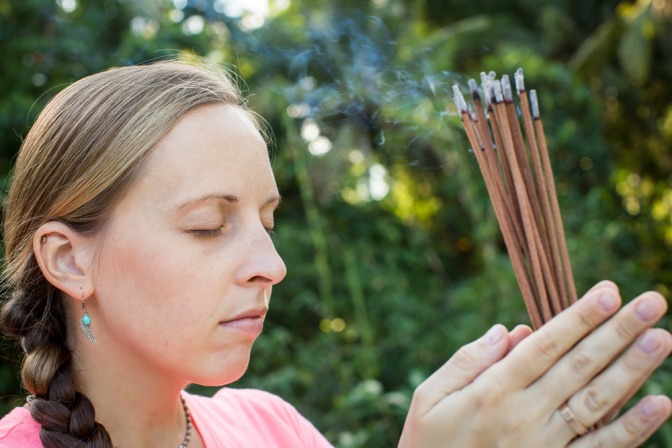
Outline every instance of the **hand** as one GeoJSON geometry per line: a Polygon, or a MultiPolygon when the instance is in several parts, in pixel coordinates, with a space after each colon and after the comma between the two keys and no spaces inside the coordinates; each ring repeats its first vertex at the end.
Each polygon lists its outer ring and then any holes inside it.
{"type": "Polygon", "coordinates": [[[667,396],[648,396],[616,420],[580,437],[565,420],[559,410],[566,403],[580,425],[590,428],[623,404],[672,350],[672,337],[666,330],[649,328],[666,312],[666,302],[657,292],[644,293],[615,314],[621,302],[617,287],[612,282],[602,282],[589,291],[582,299],[531,335],[528,327],[518,327],[510,333],[501,325],[494,326],[484,337],[462,348],[416,390],[400,441],[399,447],[566,447],[577,448],[602,446],[616,448],[638,446],[671,415],[672,403],[667,396]]]}

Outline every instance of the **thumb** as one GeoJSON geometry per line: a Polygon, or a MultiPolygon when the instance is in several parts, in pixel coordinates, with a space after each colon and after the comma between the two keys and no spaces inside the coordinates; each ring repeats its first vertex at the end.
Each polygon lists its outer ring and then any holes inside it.
{"type": "Polygon", "coordinates": [[[497,323],[481,338],[462,347],[435,373],[445,378],[442,389],[447,393],[451,393],[468,385],[485,370],[500,359],[506,354],[509,345],[507,328],[503,325],[497,323]]]}
{"type": "Polygon", "coordinates": [[[462,347],[441,367],[424,382],[419,386],[417,391],[419,396],[424,398],[421,407],[428,411],[446,396],[468,385],[489,367],[501,359],[507,352],[509,345],[508,331],[504,325],[496,324],[483,337],[462,347]]]}

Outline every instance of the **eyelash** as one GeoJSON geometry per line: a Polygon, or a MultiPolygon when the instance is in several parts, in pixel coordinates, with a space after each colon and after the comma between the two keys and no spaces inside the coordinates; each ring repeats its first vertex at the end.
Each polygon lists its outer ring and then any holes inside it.
{"type": "Polygon", "coordinates": [[[190,230],[190,232],[194,237],[199,238],[205,238],[214,237],[220,235],[221,235],[223,227],[224,226],[213,229],[194,229],[190,230]]]}
{"type": "MultiPolygon", "coordinates": [[[[224,226],[222,226],[215,229],[193,229],[189,231],[193,236],[197,238],[206,238],[213,237],[221,235],[223,230],[224,226]]],[[[266,231],[270,237],[275,237],[276,233],[272,227],[264,227],[266,231]]]]}

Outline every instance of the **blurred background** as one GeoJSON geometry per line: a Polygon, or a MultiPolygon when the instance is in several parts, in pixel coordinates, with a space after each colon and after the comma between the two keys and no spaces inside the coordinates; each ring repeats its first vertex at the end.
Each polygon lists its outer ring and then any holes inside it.
{"type": "MultiPolygon", "coordinates": [[[[268,120],[274,169],[284,202],[278,212],[276,244],[290,271],[285,281],[275,289],[265,332],[255,345],[249,372],[233,387],[254,387],[274,392],[294,404],[338,447],[395,447],[413,389],[462,345],[478,337],[496,321],[511,326],[529,322],[483,182],[452,103],[451,86],[490,70],[511,75],[519,66],[525,70],[527,87],[538,89],[579,295],[602,278],[617,281],[626,300],[648,288],[672,296],[672,0],[569,0],[268,0],[0,0],[0,175],[5,195],[14,154],[42,106],[68,83],[105,68],[173,57],[203,56],[238,73],[252,108],[268,120]]],[[[18,376],[20,351],[13,340],[0,343],[0,416],[23,400],[18,376]]],[[[672,365],[668,360],[639,393],[672,393],[672,365]]],[[[645,444],[650,447],[672,447],[672,425],[670,421],[645,444]]],[[[192,387],[197,393],[210,394],[214,390],[192,387]]],[[[669,315],[660,325],[670,329],[669,315]]]]}

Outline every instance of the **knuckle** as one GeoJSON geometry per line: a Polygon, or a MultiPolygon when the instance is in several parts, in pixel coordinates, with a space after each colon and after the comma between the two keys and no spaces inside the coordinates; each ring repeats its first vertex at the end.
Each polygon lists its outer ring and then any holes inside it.
{"type": "Polygon", "coordinates": [[[510,416],[504,416],[500,414],[505,404],[505,394],[491,391],[489,392],[476,394],[473,399],[472,404],[474,412],[471,418],[473,428],[487,428],[492,426],[493,422],[493,416],[497,414],[498,424],[501,428],[509,425],[510,416]]]}
{"type": "Polygon", "coordinates": [[[476,409],[478,409],[484,412],[489,412],[490,410],[499,408],[501,404],[505,401],[507,396],[510,391],[500,383],[490,382],[481,382],[475,385],[477,386],[472,391],[472,399],[476,409]]]}
{"type": "Polygon", "coordinates": [[[555,338],[551,336],[546,334],[540,333],[537,342],[538,349],[540,353],[544,358],[548,359],[553,360],[559,355],[560,347],[559,341],[555,338]]]}
{"type": "Polygon", "coordinates": [[[633,329],[628,326],[622,319],[617,319],[615,322],[615,326],[614,330],[618,338],[622,341],[628,342],[634,338],[634,333],[633,329]]]}
{"type": "Polygon", "coordinates": [[[481,401],[483,404],[490,408],[495,408],[499,406],[499,404],[504,402],[507,395],[507,390],[499,384],[494,386],[490,386],[485,394],[482,394],[481,401]]]}
{"type": "Polygon", "coordinates": [[[412,399],[412,403],[413,402],[420,404],[424,404],[427,399],[429,394],[426,390],[427,386],[426,387],[424,382],[418,386],[413,393],[412,399]]]}
{"type": "Polygon", "coordinates": [[[636,373],[642,372],[644,370],[649,366],[650,362],[648,359],[646,359],[638,353],[634,353],[628,352],[622,359],[623,369],[629,372],[636,373]]]}
{"type": "Polygon", "coordinates": [[[609,405],[608,401],[604,395],[600,393],[595,387],[590,387],[585,390],[581,402],[589,412],[593,413],[597,413],[604,410],[609,405]]]}
{"type": "Polygon", "coordinates": [[[583,307],[579,309],[578,318],[582,326],[590,329],[594,328],[599,322],[598,317],[599,315],[587,307],[583,307]]]}
{"type": "Polygon", "coordinates": [[[425,381],[416,388],[413,394],[413,399],[417,399],[421,403],[431,400],[433,396],[433,388],[431,384],[427,381],[425,381]]]}
{"type": "Polygon", "coordinates": [[[474,366],[480,365],[479,360],[471,349],[470,351],[468,346],[463,346],[454,354],[451,360],[452,364],[456,367],[463,370],[472,370],[474,366]]]}
{"type": "Polygon", "coordinates": [[[482,394],[477,394],[473,396],[472,401],[475,409],[477,409],[476,413],[473,418],[475,422],[479,422],[484,412],[487,407],[487,402],[486,395],[482,394]]]}
{"type": "Polygon", "coordinates": [[[576,375],[580,377],[584,377],[589,376],[592,370],[593,363],[590,358],[581,353],[577,353],[572,355],[570,361],[570,368],[572,372],[576,375]]]}
{"type": "Polygon", "coordinates": [[[629,440],[633,440],[639,437],[640,430],[640,426],[635,418],[630,414],[626,414],[622,421],[622,425],[624,432],[623,441],[629,440]]]}

